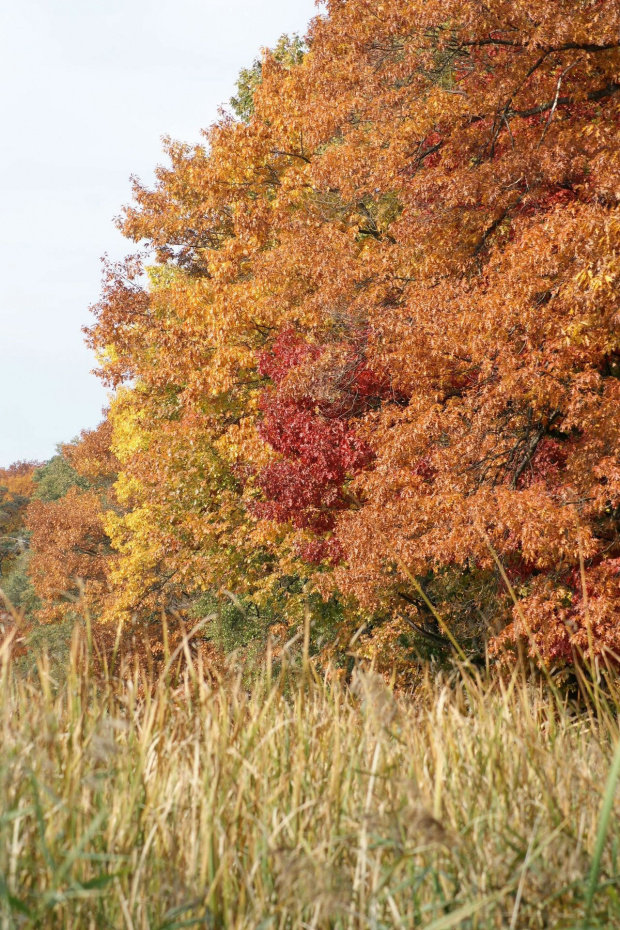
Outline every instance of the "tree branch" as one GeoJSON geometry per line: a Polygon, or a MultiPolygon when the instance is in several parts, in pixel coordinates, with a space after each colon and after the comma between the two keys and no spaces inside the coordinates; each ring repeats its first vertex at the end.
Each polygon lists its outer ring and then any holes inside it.
{"type": "MultiPolygon", "coordinates": [[[[416,623],[407,616],[402,613],[402,617],[405,621],[414,631],[433,642],[445,648],[454,650],[454,646],[445,637],[428,630],[416,623]]],[[[398,592],[399,596],[408,603],[419,608],[419,604],[410,596],[403,592],[398,592]]]]}
{"type": "Polygon", "coordinates": [[[559,94],[562,82],[565,76],[579,63],[580,59],[578,59],[562,71],[557,82],[556,92],[552,106],[540,140],[537,147],[540,148],[543,143],[551,123],[558,104],[559,94]]]}
{"type": "MultiPolygon", "coordinates": [[[[620,82],[611,81],[606,86],[588,94],[585,99],[589,102],[594,102],[612,96],[620,90],[620,82]]],[[[553,100],[535,107],[523,110],[509,110],[507,116],[511,118],[515,116],[526,118],[546,112],[554,106],[553,100]]],[[[574,98],[570,96],[566,96],[557,98],[556,106],[568,106],[575,102],[574,98]]]]}

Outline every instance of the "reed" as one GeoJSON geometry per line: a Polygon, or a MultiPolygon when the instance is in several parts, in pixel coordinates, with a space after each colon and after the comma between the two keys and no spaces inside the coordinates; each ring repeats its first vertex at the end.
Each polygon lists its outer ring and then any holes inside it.
{"type": "Polygon", "coordinates": [[[14,657],[14,630],[0,648],[0,928],[171,930],[175,928],[398,928],[564,928],[620,926],[617,716],[618,702],[610,686],[602,699],[578,709],[543,685],[522,680],[492,681],[468,667],[423,680],[413,696],[396,696],[371,669],[359,669],[348,685],[333,671],[319,671],[305,653],[299,669],[293,663],[257,676],[251,684],[233,669],[217,675],[203,666],[187,641],[158,678],[119,655],[113,675],[93,666],[89,633],[76,627],[66,669],[56,670],[43,654],[34,673],[21,673],[14,657]]]}

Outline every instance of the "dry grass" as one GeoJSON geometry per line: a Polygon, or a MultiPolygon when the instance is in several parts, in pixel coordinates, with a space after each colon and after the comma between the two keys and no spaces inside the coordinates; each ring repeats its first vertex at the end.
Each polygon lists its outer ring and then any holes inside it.
{"type": "Polygon", "coordinates": [[[306,663],[301,670],[265,671],[249,690],[239,675],[215,679],[189,655],[181,673],[172,661],[168,672],[153,683],[143,670],[120,663],[116,675],[93,675],[86,635],[76,630],[64,684],[55,683],[55,670],[42,659],[36,677],[24,677],[15,670],[9,636],[0,650],[0,927],[160,930],[185,927],[238,928],[465,928],[620,927],[618,872],[620,825],[612,809],[615,781],[607,795],[609,813],[600,824],[606,785],[618,737],[615,709],[599,701],[598,710],[576,712],[532,684],[490,684],[470,673],[422,683],[414,702],[395,698],[376,675],[359,671],[350,689],[306,663]]]}

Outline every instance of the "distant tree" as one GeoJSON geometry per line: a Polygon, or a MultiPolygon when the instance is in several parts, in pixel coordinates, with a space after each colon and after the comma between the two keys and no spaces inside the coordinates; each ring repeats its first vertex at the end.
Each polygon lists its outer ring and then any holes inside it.
{"type": "MultiPolygon", "coordinates": [[[[37,605],[27,574],[29,534],[25,524],[27,508],[35,490],[35,477],[38,466],[33,462],[18,462],[5,469],[0,469],[0,587],[15,608],[30,611],[37,605]]],[[[4,607],[0,603],[0,610],[4,607]]]]}
{"type": "Polygon", "coordinates": [[[114,563],[114,556],[105,527],[105,513],[117,503],[113,487],[118,466],[110,450],[111,428],[106,419],[97,429],[83,432],[79,440],[60,447],[59,454],[40,470],[36,477],[36,491],[27,511],[27,525],[31,535],[31,556],[28,568],[40,605],[37,616],[45,622],[62,620],[72,613],[78,600],[97,615],[101,612],[109,591],[109,575],[114,563]]]}
{"type": "MultiPolygon", "coordinates": [[[[230,104],[235,115],[244,122],[249,123],[254,112],[254,94],[262,81],[262,59],[256,58],[251,67],[242,69],[236,82],[237,94],[230,99],[230,104]]],[[[301,63],[307,51],[307,44],[296,33],[291,36],[285,34],[281,36],[275,48],[269,52],[280,63],[288,67],[292,67],[301,63]]]]}
{"type": "Polygon", "coordinates": [[[71,488],[76,487],[84,489],[87,485],[85,480],[77,473],[63,453],[61,445],[56,455],[34,472],[33,480],[35,484],[34,498],[46,503],[58,500],[66,495],[71,488]]]}

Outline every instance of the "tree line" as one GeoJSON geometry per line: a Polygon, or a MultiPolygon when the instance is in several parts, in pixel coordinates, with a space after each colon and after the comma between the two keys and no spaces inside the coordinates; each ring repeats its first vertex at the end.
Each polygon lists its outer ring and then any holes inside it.
{"type": "Polygon", "coordinates": [[[99,375],[114,393],[104,421],[34,472],[28,511],[30,608],[44,621],[59,621],[81,597],[100,621],[155,624],[163,611],[185,619],[218,613],[209,635],[219,648],[261,648],[265,641],[286,642],[310,608],[313,649],[341,658],[350,647],[406,674],[416,658],[453,652],[509,658],[523,648],[537,661],[566,667],[580,655],[620,652],[620,297],[620,8],[615,0],[380,0],[330,0],[303,40],[286,38],[241,74],[232,106],[194,147],[169,140],[152,189],[133,181],[133,200],[117,222],[135,250],[122,263],[105,265],[102,294],[85,337],[99,358],[99,375]]]}

